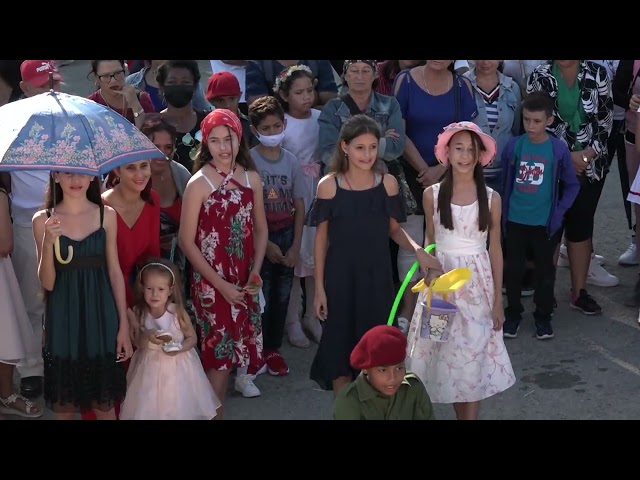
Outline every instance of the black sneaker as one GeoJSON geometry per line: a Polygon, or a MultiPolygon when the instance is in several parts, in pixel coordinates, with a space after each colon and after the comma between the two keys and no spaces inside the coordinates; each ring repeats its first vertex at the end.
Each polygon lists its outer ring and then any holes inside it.
{"type": "Polygon", "coordinates": [[[503,338],[516,338],[520,325],[520,320],[516,320],[512,318],[505,318],[505,321],[503,325],[503,338]]]}
{"type": "Polygon", "coordinates": [[[537,339],[542,340],[550,339],[554,337],[554,333],[550,321],[535,320],[536,335],[537,339]]]}
{"type": "Polygon", "coordinates": [[[592,296],[589,295],[585,289],[581,289],[579,295],[575,301],[570,302],[570,307],[580,311],[586,315],[596,315],[602,313],[602,309],[592,296]]]}

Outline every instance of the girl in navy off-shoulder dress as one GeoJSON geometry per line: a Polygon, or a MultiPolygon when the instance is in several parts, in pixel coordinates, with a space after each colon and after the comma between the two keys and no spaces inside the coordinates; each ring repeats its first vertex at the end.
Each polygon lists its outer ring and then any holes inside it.
{"type": "Polygon", "coordinates": [[[415,249],[421,268],[440,270],[439,262],[413,241],[399,225],[405,218],[396,180],[392,175],[383,174],[377,163],[380,129],[374,120],[364,115],[355,115],[343,124],[331,164],[331,171],[319,182],[316,199],[310,213],[309,224],[317,227],[315,241],[315,295],[314,304],[318,318],[324,321],[322,338],[312,365],[310,378],[326,390],[333,390],[335,394],[354,379],[357,373],[350,367],[350,353],[365,332],[374,326],[386,323],[392,305],[394,292],[391,262],[388,252],[389,236],[402,247],[415,249]]]}

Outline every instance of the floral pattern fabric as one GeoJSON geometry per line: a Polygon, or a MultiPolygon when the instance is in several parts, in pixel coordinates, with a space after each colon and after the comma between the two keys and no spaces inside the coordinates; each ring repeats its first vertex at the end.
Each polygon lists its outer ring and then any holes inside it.
{"type": "MultiPolygon", "coordinates": [[[[250,362],[260,364],[262,353],[262,339],[260,310],[258,296],[246,296],[247,307],[229,304],[221,293],[212,286],[202,275],[193,271],[192,296],[201,344],[201,360],[205,369],[227,370],[236,366],[241,367],[248,366],[250,362]]],[[[230,179],[235,186],[226,190],[225,182],[211,193],[201,209],[196,236],[196,242],[205,259],[220,276],[229,283],[243,287],[248,283],[254,254],[252,213],[253,205],[253,190],[230,179]]]]}

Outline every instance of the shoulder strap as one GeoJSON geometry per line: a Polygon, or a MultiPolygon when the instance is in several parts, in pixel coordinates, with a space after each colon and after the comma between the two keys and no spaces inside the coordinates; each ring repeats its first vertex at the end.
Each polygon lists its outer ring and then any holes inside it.
{"type": "Polygon", "coordinates": [[[50,209],[46,209],[46,213],[48,218],[52,217],[51,216],[51,212],[50,209]]]}
{"type": "Polygon", "coordinates": [[[104,214],[104,206],[102,203],[99,207],[100,213],[100,224],[101,228],[103,226],[104,214]]]}
{"type": "Polygon", "coordinates": [[[361,111],[351,96],[347,92],[340,95],[340,99],[346,104],[349,109],[351,114],[354,115],[358,115],[363,113],[361,111]]]}

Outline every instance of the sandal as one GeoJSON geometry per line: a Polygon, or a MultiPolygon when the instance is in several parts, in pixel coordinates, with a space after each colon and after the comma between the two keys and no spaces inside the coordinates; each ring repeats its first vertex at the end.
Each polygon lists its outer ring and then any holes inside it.
{"type": "Polygon", "coordinates": [[[0,414],[15,415],[27,418],[40,418],[43,414],[43,410],[38,411],[36,405],[30,400],[19,394],[15,393],[6,398],[0,398],[0,414]],[[21,409],[18,403],[18,399],[24,403],[21,409]]]}

